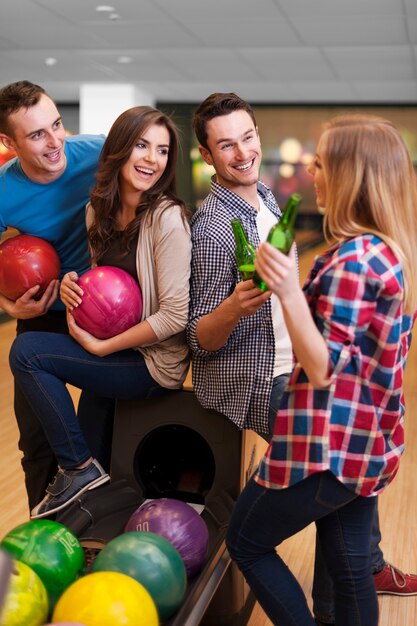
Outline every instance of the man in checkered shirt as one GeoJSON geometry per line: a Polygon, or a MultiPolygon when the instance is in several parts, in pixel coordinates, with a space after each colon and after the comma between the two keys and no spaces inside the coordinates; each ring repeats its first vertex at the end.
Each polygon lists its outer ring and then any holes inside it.
{"type": "Polygon", "coordinates": [[[239,218],[251,243],[256,247],[265,239],[271,227],[278,221],[280,211],[270,190],[258,180],[262,154],[258,131],[252,108],[235,94],[211,94],[195,112],[194,127],[204,160],[215,168],[216,174],[211,186],[211,193],[192,219],[192,237],[193,241],[190,316],[188,330],[188,338],[193,356],[193,379],[194,391],[203,406],[215,409],[229,417],[238,427],[252,429],[269,441],[272,436],[276,413],[281,395],[292,369],[292,347],[283,319],[279,299],[267,292],[261,292],[250,280],[242,282],[235,258],[235,243],[231,225],[231,218],[239,218]]]}
{"type": "MultiPolygon", "coordinates": [[[[292,367],[292,349],[278,299],[254,286],[252,280],[242,281],[235,259],[235,242],[231,224],[231,218],[239,218],[250,242],[256,247],[266,238],[271,226],[277,222],[281,214],[272,192],[258,180],[262,154],[258,130],[253,111],[249,104],[233,93],[213,93],[201,103],[194,114],[193,127],[200,145],[199,150],[206,163],[214,167],[215,173],[211,185],[211,192],[194,215],[191,223],[192,233],[191,301],[187,337],[192,353],[193,390],[203,406],[219,411],[231,419],[238,428],[252,429],[268,441],[272,437],[277,410],[292,367]]],[[[372,562],[377,592],[399,595],[413,595],[417,593],[417,577],[402,572],[385,561],[379,543],[381,537],[377,515],[372,536],[372,562]]],[[[314,610],[318,624],[334,624],[334,611],[331,580],[318,552],[313,590],[314,610]]]]}

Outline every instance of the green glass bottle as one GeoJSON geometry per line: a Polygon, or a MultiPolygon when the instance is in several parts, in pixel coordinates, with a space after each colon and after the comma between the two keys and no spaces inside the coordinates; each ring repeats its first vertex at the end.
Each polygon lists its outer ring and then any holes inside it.
{"type": "MultiPolygon", "coordinates": [[[[294,223],[302,198],[301,194],[293,193],[290,197],[279,222],[272,227],[268,234],[267,241],[271,245],[285,254],[288,254],[294,241],[295,237],[294,223]]],[[[264,291],[268,289],[265,283],[255,271],[253,278],[255,284],[264,291]]]]}
{"type": "Polygon", "coordinates": [[[248,240],[242,224],[239,219],[235,218],[231,220],[231,224],[236,244],[235,251],[235,257],[242,279],[245,280],[252,278],[254,271],[254,264],[256,252],[255,248],[248,240]]]}

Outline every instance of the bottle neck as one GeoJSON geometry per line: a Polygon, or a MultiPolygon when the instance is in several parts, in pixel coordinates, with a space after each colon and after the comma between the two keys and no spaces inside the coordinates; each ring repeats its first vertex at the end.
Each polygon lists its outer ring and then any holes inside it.
{"type": "Polygon", "coordinates": [[[243,247],[247,245],[248,241],[245,232],[241,223],[239,219],[233,219],[231,222],[232,227],[237,247],[243,247]]]}
{"type": "Polygon", "coordinates": [[[289,199],[286,206],[283,214],[280,220],[280,224],[287,226],[292,227],[294,224],[298,209],[301,201],[301,197],[297,194],[292,194],[289,199]]]}

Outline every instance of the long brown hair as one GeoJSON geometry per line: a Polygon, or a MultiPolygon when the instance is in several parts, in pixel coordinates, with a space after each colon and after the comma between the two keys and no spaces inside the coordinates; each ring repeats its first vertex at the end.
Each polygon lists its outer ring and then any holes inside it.
{"type": "Polygon", "coordinates": [[[390,121],[380,117],[357,114],[335,117],[326,124],[319,142],[319,148],[326,188],[326,209],[324,223],[326,237],[340,241],[367,232],[374,233],[386,241],[396,255],[402,266],[405,285],[405,308],[412,313],[417,305],[417,265],[415,256],[417,248],[417,186],[416,175],[407,149],[398,131],[390,121]]]}
{"type": "Polygon", "coordinates": [[[159,110],[148,106],[137,106],[129,109],[120,115],[112,125],[101,152],[95,186],[91,195],[91,203],[94,210],[94,221],[89,230],[89,241],[95,262],[98,262],[107,249],[110,241],[114,238],[117,228],[117,215],[121,206],[119,179],[120,170],[128,160],[134,147],[138,140],[151,125],[165,126],[170,137],[167,165],[162,175],[152,188],[142,193],[141,200],[136,210],[136,216],[125,229],[123,235],[123,244],[127,254],[137,233],[145,213],[151,212],[162,204],[167,208],[174,205],[180,206],[184,219],[188,219],[188,211],[185,205],[177,196],[175,171],[179,149],[178,131],[172,120],[159,110]]]}

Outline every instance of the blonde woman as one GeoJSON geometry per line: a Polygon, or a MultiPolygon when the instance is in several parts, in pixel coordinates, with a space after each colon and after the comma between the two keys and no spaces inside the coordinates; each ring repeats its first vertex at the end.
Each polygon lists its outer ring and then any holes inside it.
{"type": "Polygon", "coordinates": [[[255,268],[280,300],[296,357],[296,365],[280,406],[274,435],[263,460],[237,502],[228,533],[228,549],[272,622],[281,626],[313,626],[314,621],[301,588],[275,550],[276,545],[314,521],[324,557],[334,583],[336,626],[377,626],[378,606],[370,562],[370,532],[378,494],[391,482],[397,472],[404,445],[404,418],[403,375],[417,303],[417,272],[414,255],[417,248],[417,190],[414,170],[401,136],[389,121],[375,117],[357,115],[335,118],[326,125],[318,143],[317,152],[309,170],[313,177],[318,205],[325,207],[324,234],[335,243],[314,264],[302,291],[298,285],[294,253],[287,257],[265,243],[260,246],[255,268]]]}

